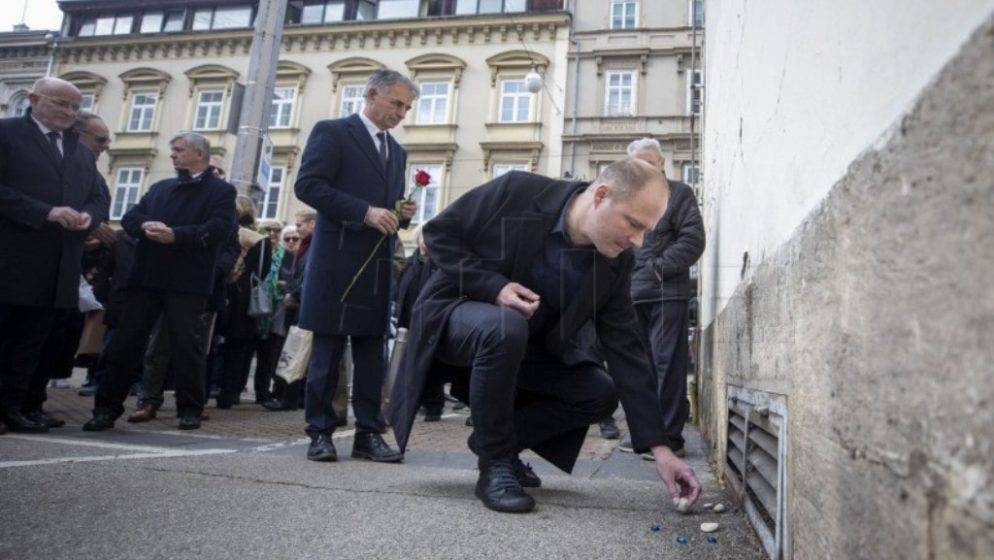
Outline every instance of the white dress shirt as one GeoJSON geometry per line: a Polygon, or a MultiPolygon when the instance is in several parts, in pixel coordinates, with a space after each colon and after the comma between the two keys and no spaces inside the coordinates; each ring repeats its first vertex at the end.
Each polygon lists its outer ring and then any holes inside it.
{"type": "MultiPolygon", "coordinates": [[[[380,147],[380,139],[376,136],[380,132],[385,132],[385,137],[389,136],[389,132],[385,130],[380,130],[377,125],[370,120],[364,113],[360,111],[359,115],[367,130],[372,138],[378,154],[380,147]]],[[[389,143],[387,143],[386,150],[388,160],[390,156],[389,143]]]]}
{"type": "MultiPolygon", "coordinates": [[[[53,131],[32,115],[32,119],[40,129],[45,137],[46,142],[50,142],[48,134],[53,131]]],[[[61,155],[64,155],[63,138],[64,132],[60,132],[56,142],[61,155]]]]}

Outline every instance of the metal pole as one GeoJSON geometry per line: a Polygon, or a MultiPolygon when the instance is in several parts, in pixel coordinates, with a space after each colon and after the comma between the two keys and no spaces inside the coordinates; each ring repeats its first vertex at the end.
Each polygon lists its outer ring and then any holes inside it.
{"type": "Polygon", "coordinates": [[[261,142],[268,129],[268,119],[273,91],[287,3],[283,0],[260,0],[257,13],[243,100],[240,116],[237,136],[229,178],[240,194],[249,195],[256,173],[261,142]]]}

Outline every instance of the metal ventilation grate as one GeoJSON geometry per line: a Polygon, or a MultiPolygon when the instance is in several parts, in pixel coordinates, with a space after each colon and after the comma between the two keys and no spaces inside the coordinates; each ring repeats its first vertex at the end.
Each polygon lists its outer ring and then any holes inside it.
{"type": "Polygon", "coordinates": [[[785,396],[733,386],[728,386],[728,412],[726,463],[725,474],[770,557],[775,560],[790,560],[789,536],[785,511],[786,467],[787,448],[786,425],[787,412],[785,396]]]}

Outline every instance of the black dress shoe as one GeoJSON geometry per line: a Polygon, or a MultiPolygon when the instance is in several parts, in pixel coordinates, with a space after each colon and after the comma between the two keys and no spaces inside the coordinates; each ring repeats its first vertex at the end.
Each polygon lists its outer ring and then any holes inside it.
{"type": "Polygon", "coordinates": [[[216,408],[224,410],[231,409],[235,403],[233,399],[223,396],[218,396],[216,399],[216,408]]]}
{"type": "Polygon", "coordinates": [[[488,508],[499,512],[520,513],[531,511],[535,505],[534,499],[524,491],[516,475],[512,459],[505,458],[493,460],[486,466],[482,467],[476,487],[475,494],[483,503],[488,508]]]}
{"type": "Polygon", "coordinates": [[[183,430],[193,430],[201,428],[201,415],[199,414],[193,414],[183,415],[179,420],[178,429],[183,430]]]}
{"type": "Polygon", "coordinates": [[[530,464],[522,462],[516,455],[512,460],[512,464],[515,475],[522,487],[536,488],[541,486],[541,480],[531,467],[530,464]]]}
{"type": "Polygon", "coordinates": [[[403,461],[403,454],[389,446],[383,439],[379,433],[373,432],[362,432],[355,435],[351,456],[354,458],[367,459],[376,462],[380,462],[397,463],[403,461]]]}
{"type": "Polygon", "coordinates": [[[325,462],[332,462],[337,461],[337,453],[331,439],[331,436],[327,434],[318,434],[313,436],[307,452],[307,459],[314,461],[325,462]]]}
{"type": "Polygon", "coordinates": [[[42,411],[36,411],[34,412],[26,413],[25,416],[38,423],[43,424],[49,428],[57,428],[62,427],[66,424],[64,420],[53,417],[42,411]]]}
{"type": "Polygon", "coordinates": [[[49,431],[48,426],[44,423],[40,422],[21,412],[9,412],[4,415],[3,420],[10,432],[21,433],[45,433],[49,431]]]}
{"type": "Polygon", "coordinates": [[[270,411],[283,411],[294,410],[295,407],[292,404],[286,403],[280,399],[272,398],[262,403],[262,406],[266,409],[270,411]]]}
{"type": "Polygon", "coordinates": [[[2,422],[0,422],[0,435],[6,434],[8,430],[7,431],[6,425],[2,422]]]}
{"type": "Polygon", "coordinates": [[[442,412],[429,411],[425,413],[424,420],[426,422],[437,422],[441,420],[442,412]]]}
{"type": "Polygon", "coordinates": [[[114,427],[115,419],[110,414],[104,413],[96,413],[91,420],[85,423],[82,427],[83,431],[103,431],[108,430],[114,427]]]}
{"type": "Polygon", "coordinates": [[[602,439],[620,439],[620,431],[613,418],[599,423],[599,428],[602,439]]]}

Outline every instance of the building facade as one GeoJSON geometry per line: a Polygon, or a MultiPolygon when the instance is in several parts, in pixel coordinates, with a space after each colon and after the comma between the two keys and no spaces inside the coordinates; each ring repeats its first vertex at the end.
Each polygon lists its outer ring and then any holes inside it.
{"type": "Polygon", "coordinates": [[[575,177],[594,177],[603,166],[624,156],[626,146],[632,140],[645,136],[660,140],[666,159],[666,175],[672,178],[696,184],[695,171],[700,142],[698,137],[701,91],[699,50],[703,39],[703,0],[579,0],[570,4],[574,28],[568,56],[569,73],[562,153],[562,169],[575,177]]]}
{"type": "Polygon", "coordinates": [[[45,75],[49,68],[52,40],[52,34],[48,31],[36,31],[21,28],[14,31],[0,33],[0,117],[11,117],[23,115],[29,105],[28,94],[34,82],[45,75]]]}
{"type": "MultiPolygon", "coordinates": [[[[409,170],[425,169],[433,176],[433,185],[421,192],[416,222],[425,221],[462,193],[509,169],[524,169],[555,176],[561,174],[559,155],[563,121],[555,112],[566,103],[563,92],[529,93],[523,79],[533,70],[558,83],[565,83],[569,17],[560,2],[540,0],[380,0],[337,0],[317,2],[289,1],[269,123],[269,136],[273,148],[272,165],[259,210],[260,217],[288,220],[302,205],[291,192],[308,134],[318,120],[342,117],[361,110],[363,85],[372,70],[387,67],[406,73],[420,85],[422,95],[404,123],[392,132],[408,151],[409,170]]],[[[111,219],[118,219],[152,183],[172,175],[168,140],[183,130],[204,134],[225,166],[231,162],[243,82],[248,68],[255,3],[234,0],[145,2],[140,6],[117,0],[61,0],[65,17],[53,73],[76,84],[84,94],[84,104],[105,119],[115,136],[107,160],[100,163],[113,193],[111,219]]]]}

